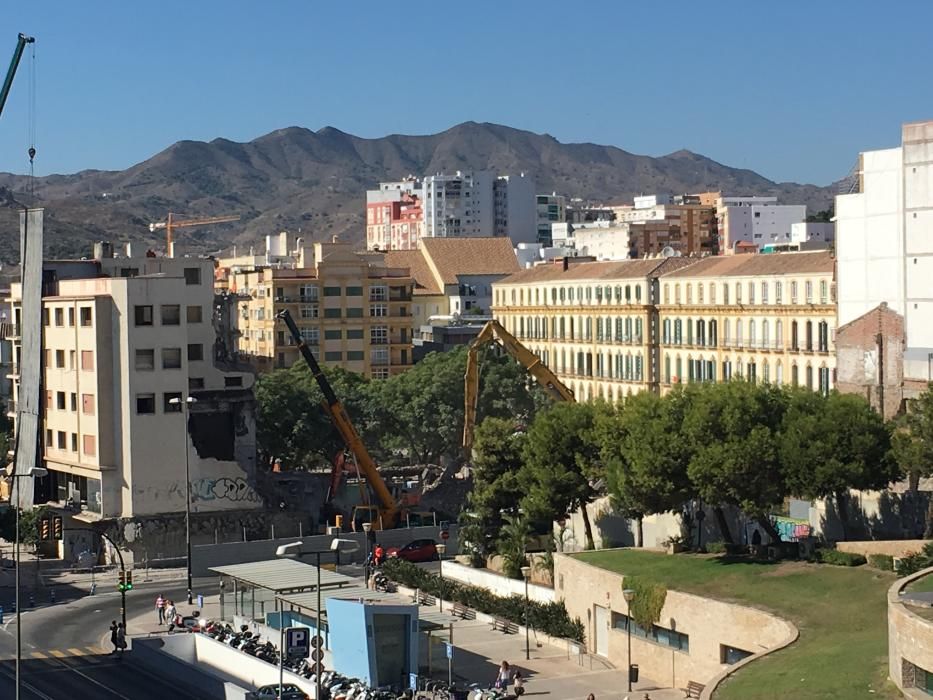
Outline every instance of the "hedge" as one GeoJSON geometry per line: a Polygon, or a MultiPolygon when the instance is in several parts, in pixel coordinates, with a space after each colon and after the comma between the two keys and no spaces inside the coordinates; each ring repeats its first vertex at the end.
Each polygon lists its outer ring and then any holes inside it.
{"type": "MultiPolygon", "coordinates": [[[[497,596],[487,589],[469,585],[445,579],[442,585],[439,577],[407,561],[394,558],[385,563],[383,571],[392,580],[402,585],[418,589],[432,595],[460,603],[479,612],[504,618],[521,625],[525,624],[525,597],[517,595],[507,597],[497,596]]],[[[585,627],[579,618],[571,620],[562,602],[543,603],[529,599],[527,606],[530,626],[551,636],[570,639],[581,643],[585,642],[585,627]]]]}
{"type": "Polygon", "coordinates": [[[847,566],[851,567],[864,565],[867,559],[861,554],[845,552],[831,549],[821,549],[816,551],[816,559],[821,563],[840,566],[847,566]]]}
{"type": "Polygon", "coordinates": [[[875,568],[887,571],[893,571],[894,567],[893,556],[884,554],[872,554],[868,555],[868,564],[875,568]]]}

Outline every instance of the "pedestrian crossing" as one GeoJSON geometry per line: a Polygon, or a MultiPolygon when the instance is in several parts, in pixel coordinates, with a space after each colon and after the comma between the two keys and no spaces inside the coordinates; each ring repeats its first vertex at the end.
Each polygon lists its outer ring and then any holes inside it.
{"type": "Polygon", "coordinates": [[[63,659],[79,657],[92,664],[105,662],[111,653],[97,645],[87,645],[89,646],[74,647],[63,649],[33,650],[28,652],[25,656],[29,658],[40,660],[59,659],[63,659]]]}

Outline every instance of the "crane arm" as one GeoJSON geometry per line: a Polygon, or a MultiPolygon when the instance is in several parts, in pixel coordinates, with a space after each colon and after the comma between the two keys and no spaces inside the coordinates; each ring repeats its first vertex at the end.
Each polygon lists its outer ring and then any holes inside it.
{"type": "Polygon", "coordinates": [[[380,502],[383,522],[390,527],[394,523],[399,511],[399,507],[381,476],[377,466],[367,450],[346,411],[310,350],[304,341],[298,328],[287,309],[276,315],[285,322],[299,350],[324,396],[326,407],[335,427],[349,450],[354,456],[359,466],[380,502]]]}
{"type": "Polygon", "coordinates": [[[540,359],[511,334],[496,320],[491,320],[483,328],[471,344],[468,351],[465,378],[465,409],[463,443],[464,448],[471,449],[473,440],[479,391],[479,350],[488,344],[497,343],[511,356],[520,363],[555,401],[575,401],[574,395],[540,359]]]}
{"type": "Polygon", "coordinates": [[[0,114],[1,116],[23,53],[27,44],[35,43],[35,38],[19,33],[17,43],[13,56],[0,92],[0,114]]]}

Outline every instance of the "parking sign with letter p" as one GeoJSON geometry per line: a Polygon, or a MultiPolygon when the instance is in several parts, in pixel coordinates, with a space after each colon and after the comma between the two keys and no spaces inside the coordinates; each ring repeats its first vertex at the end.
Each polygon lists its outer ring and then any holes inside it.
{"type": "Polygon", "coordinates": [[[285,630],[285,644],[287,657],[296,658],[308,658],[310,651],[310,647],[311,629],[304,627],[290,627],[285,630]]]}

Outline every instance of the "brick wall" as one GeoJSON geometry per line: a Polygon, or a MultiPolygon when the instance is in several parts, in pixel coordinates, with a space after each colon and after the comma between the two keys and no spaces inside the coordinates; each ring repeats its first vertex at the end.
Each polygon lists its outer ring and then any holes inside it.
{"type": "Polygon", "coordinates": [[[903,317],[883,304],[837,330],[835,343],[837,358],[836,387],[840,392],[861,394],[888,420],[901,411],[904,394],[903,362],[906,339],[903,317]]]}
{"type": "Polygon", "coordinates": [[[866,557],[871,554],[884,554],[896,557],[903,557],[909,554],[920,552],[925,544],[929,542],[925,540],[892,540],[888,541],[845,541],[837,542],[836,547],[839,551],[862,554],[866,557]]]}

